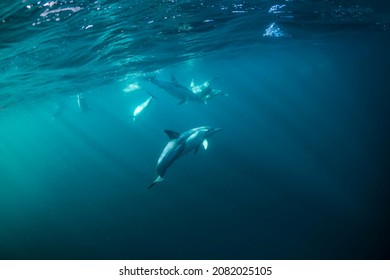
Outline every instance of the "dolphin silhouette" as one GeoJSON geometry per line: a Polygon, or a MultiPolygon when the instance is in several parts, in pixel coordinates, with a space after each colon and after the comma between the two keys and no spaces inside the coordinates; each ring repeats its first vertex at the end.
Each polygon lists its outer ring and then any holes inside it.
{"type": "Polygon", "coordinates": [[[217,132],[223,130],[220,128],[212,128],[207,126],[203,126],[191,129],[182,133],[181,134],[170,130],[163,130],[169,136],[170,140],[163,150],[158,160],[157,165],[157,177],[155,180],[148,188],[149,189],[158,183],[164,181],[164,176],[168,168],[179,158],[188,153],[192,151],[196,154],[202,144],[206,150],[208,146],[207,138],[208,138],[217,132]]]}
{"type": "Polygon", "coordinates": [[[193,93],[190,89],[178,83],[174,75],[171,75],[171,80],[163,80],[157,79],[155,75],[148,77],[149,81],[158,87],[164,90],[171,95],[176,98],[180,100],[179,105],[190,101],[193,102],[197,102],[204,103],[202,99],[197,95],[193,93]]]}

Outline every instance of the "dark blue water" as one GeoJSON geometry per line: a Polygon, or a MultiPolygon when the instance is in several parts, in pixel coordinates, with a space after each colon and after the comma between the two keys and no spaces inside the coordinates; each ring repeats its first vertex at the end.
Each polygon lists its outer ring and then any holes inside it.
{"type": "Polygon", "coordinates": [[[2,1],[0,7],[0,259],[389,259],[389,117],[390,67],[389,5],[386,1],[76,1],[2,1]],[[203,125],[224,128],[209,139],[209,148],[179,159],[167,172],[165,181],[148,190],[144,189],[156,178],[156,161],[169,139],[162,130],[168,129],[180,132],[203,125]],[[181,84],[189,87],[192,78],[197,85],[216,76],[212,86],[228,94],[213,97],[206,104],[192,103],[177,105],[179,101],[143,78],[155,72],[159,79],[169,79],[173,73],[181,84]],[[148,97],[147,90],[156,97],[134,123],[131,118],[134,108],[148,97]],[[90,110],[83,112],[77,105],[77,94],[84,96],[90,110]]]}

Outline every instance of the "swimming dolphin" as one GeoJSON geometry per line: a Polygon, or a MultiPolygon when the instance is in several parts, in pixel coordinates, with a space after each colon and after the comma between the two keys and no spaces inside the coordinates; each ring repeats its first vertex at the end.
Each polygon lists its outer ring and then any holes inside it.
{"type": "Polygon", "coordinates": [[[208,146],[207,138],[208,138],[217,132],[223,130],[220,128],[213,128],[206,126],[201,126],[203,127],[194,128],[184,132],[180,134],[176,132],[168,130],[163,131],[169,136],[170,140],[163,150],[158,160],[157,165],[157,177],[155,180],[148,188],[149,189],[158,183],[164,180],[164,176],[167,170],[177,159],[193,150],[196,154],[202,144],[206,150],[208,146]]]}
{"type": "Polygon", "coordinates": [[[85,98],[82,94],[78,94],[77,97],[77,103],[80,110],[85,113],[85,112],[89,111],[89,107],[87,102],[85,98]]]}
{"type": "Polygon", "coordinates": [[[143,112],[146,107],[147,107],[154,96],[149,93],[150,97],[136,107],[133,113],[133,117],[132,115],[133,121],[135,121],[138,116],[143,112]]]}
{"type": "Polygon", "coordinates": [[[200,97],[195,94],[188,88],[178,83],[176,79],[173,75],[171,75],[171,79],[170,81],[157,79],[155,75],[148,77],[149,81],[158,87],[164,90],[168,93],[172,95],[174,97],[180,100],[179,105],[189,101],[196,102],[202,102],[203,104],[203,100],[200,97]]]}

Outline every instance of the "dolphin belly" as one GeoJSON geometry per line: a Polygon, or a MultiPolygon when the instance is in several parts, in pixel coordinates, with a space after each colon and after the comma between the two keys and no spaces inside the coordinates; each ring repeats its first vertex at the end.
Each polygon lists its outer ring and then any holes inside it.
{"type": "Polygon", "coordinates": [[[186,131],[181,134],[170,130],[165,130],[165,133],[169,136],[170,140],[164,148],[158,160],[156,169],[157,171],[157,177],[153,183],[147,189],[164,180],[164,176],[167,170],[177,159],[190,152],[193,151],[197,152],[200,146],[203,145],[205,149],[207,149],[208,143],[206,139],[222,129],[218,128],[214,128],[203,126],[204,127],[199,127],[186,131]]]}
{"type": "Polygon", "coordinates": [[[181,143],[177,143],[180,141],[174,140],[168,142],[158,160],[157,165],[157,175],[161,176],[161,177],[165,176],[165,174],[167,170],[182,154],[185,148],[181,143]]]}

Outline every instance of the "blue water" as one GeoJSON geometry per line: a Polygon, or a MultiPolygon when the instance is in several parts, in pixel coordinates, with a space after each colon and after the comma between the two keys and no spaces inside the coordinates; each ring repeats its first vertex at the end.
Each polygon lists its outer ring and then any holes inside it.
{"type": "Polygon", "coordinates": [[[0,3],[0,259],[389,259],[389,127],[390,6],[387,1],[133,1],[9,1],[0,3]],[[180,132],[203,125],[224,128],[209,139],[209,148],[181,158],[170,167],[163,182],[148,190],[144,189],[156,178],[156,161],[169,139],[162,130],[168,129],[180,132]],[[179,101],[143,78],[153,72],[160,79],[170,79],[172,73],[180,83],[189,87],[192,79],[198,84],[218,76],[212,86],[228,94],[214,97],[205,104],[193,103],[178,105],[179,101]],[[148,97],[147,91],[156,97],[134,123],[131,118],[134,108],[148,97]],[[83,112],[78,108],[77,99],[79,93],[87,100],[89,111],[83,112]],[[129,92],[129,85],[138,85],[138,89],[129,92]]]}

